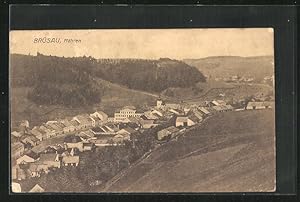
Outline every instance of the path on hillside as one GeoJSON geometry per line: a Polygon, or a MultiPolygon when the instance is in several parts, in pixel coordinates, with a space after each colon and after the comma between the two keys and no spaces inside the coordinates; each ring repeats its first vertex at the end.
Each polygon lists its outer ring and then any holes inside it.
{"type": "Polygon", "coordinates": [[[112,83],[112,82],[97,78],[95,80],[99,85],[103,85],[101,84],[106,83],[108,86],[109,87],[121,88],[121,89],[133,92],[140,93],[142,94],[151,96],[159,98],[158,97],[160,96],[157,94],[148,92],[140,90],[133,89],[129,88],[126,86],[120,84],[112,83]]]}

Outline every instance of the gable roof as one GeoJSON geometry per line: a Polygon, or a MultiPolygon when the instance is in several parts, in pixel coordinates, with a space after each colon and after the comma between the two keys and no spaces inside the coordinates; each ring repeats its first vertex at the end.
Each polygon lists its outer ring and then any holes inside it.
{"type": "Polygon", "coordinates": [[[36,193],[40,192],[44,192],[45,190],[38,184],[37,184],[28,192],[38,192],[36,193]]]}
{"type": "Polygon", "coordinates": [[[64,142],[69,143],[77,143],[82,141],[80,137],[78,136],[73,135],[69,135],[64,138],[64,142]]]}
{"type": "Polygon", "coordinates": [[[48,153],[44,154],[40,154],[40,159],[39,160],[40,162],[49,161],[55,161],[57,157],[57,154],[53,153],[48,153]]]}
{"type": "Polygon", "coordinates": [[[125,109],[136,110],[136,107],[134,106],[125,106],[121,109],[124,110],[125,109]]]}
{"type": "Polygon", "coordinates": [[[79,163],[79,156],[65,156],[62,158],[62,162],[65,163],[69,163],[67,164],[72,163],[79,163]]]}
{"type": "Polygon", "coordinates": [[[64,119],[59,122],[62,123],[65,127],[69,127],[73,125],[71,123],[68,119],[64,119]]]}
{"type": "Polygon", "coordinates": [[[168,132],[174,133],[179,131],[179,129],[174,126],[171,126],[167,128],[164,130],[170,131],[168,132]]]}
{"type": "Polygon", "coordinates": [[[28,151],[23,154],[26,155],[36,160],[37,159],[39,158],[39,155],[33,151],[31,150],[28,151]]]}
{"type": "Polygon", "coordinates": [[[100,127],[96,126],[98,127],[95,127],[91,129],[90,130],[95,133],[100,133],[107,132],[105,131],[100,127]]]}
{"type": "Polygon", "coordinates": [[[16,131],[12,131],[14,132],[11,132],[11,136],[12,135],[16,137],[21,137],[22,135],[22,133],[16,131]]]}
{"type": "Polygon", "coordinates": [[[198,121],[203,120],[199,118],[195,115],[193,114],[189,116],[188,115],[188,119],[194,122],[195,123],[200,122],[198,121]]]}
{"type": "Polygon", "coordinates": [[[29,134],[31,135],[28,134],[21,137],[21,142],[27,143],[26,142],[28,141],[37,142],[40,140],[38,138],[33,135],[29,134]]]}
{"type": "Polygon", "coordinates": [[[187,122],[188,121],[188,117],[184,116],[182,117],[178,117],[176,118],[176,122],[187,122]]]}
{"type": "Polygon", "coordinates": [[[12,150],[23,149],[24,149],[24,145],[23,144],[19,142],[16,142],[12,144],[12,150]]]}
{"type": "Polygon", "coordinates": [[[274,102],[270,102],[264,101],[266,102],[250,102],[246,105],[249,107],[255,107],[253,106],[260,107],[264,107],[269,106],[273,107],[274,106],[274,102]]]}
{"type": "Polygon", "coordinates": [[[33,129],[29,132],[33,135],[36,136],[44,135],[43,134],[38,128],[37,128],[33,129]]]}
{"type": "Polygon", "coordinates": [[[131,134],[138,132],[137,131],[129,127],[127,127],[121,130],[124,130],[131,134]]]}
{"type": "Polygon", "coordinates": [[[79,124],[79,125],[88,124],[92,122],[94,120],[87,114],[81,114],[76,116],[72,119],[75,120],[77,119],[80,123],[79,124]]]}
{"type": "Polygon", "coordinates": [[[206,115],[210,114],[210,113],[207,109],[203,107],[199,107],[198,109],[206,115]]]}

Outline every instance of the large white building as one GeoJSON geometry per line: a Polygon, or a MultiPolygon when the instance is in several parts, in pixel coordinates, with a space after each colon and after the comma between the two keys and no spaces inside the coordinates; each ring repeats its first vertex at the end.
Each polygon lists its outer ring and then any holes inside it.
{"type": "Polygon", "coordinates": [[[120,111],[121,112],[116,112],[114,115],[114,121],[117,122],[129,122],[129,119],[127,118],[134,117],[139,117],[144,114],[140,112],[137,112],[136,108],[133,106],[127,106],[123,107],[120,111]]]}

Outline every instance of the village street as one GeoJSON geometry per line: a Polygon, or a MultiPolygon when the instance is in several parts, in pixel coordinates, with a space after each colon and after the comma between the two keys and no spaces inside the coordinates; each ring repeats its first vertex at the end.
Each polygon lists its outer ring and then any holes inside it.
{"type": "Polygon", "coordinates": [[[74,135],[80,133],[81,131],[85,131],[89,129],[90,128],[85,128],[87,129],[81,130],[73,131],[65,134],[56,136],[48,139],[46,139],[40,142],[41,143],[37,145],[32,148],[31,150],[36,153],[39,153],[45,150],[48,146],[53,145],[51,146],[56,145],[58,144],[63,145],[64,141],[64,138],[69,135],[74,135]]]}

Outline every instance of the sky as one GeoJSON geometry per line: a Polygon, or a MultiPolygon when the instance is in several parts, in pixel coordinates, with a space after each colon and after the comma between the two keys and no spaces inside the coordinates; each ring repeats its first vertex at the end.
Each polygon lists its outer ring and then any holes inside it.
{"type": "Polygon", "coordinates": [[[162,58],[181,59],[194,59],[212,56],[243,56],[241,57],[255,56],[274,55],[274,33],[272,28],[242,28],[194,29],[105,29],[83,30],[42,30],[10,31],[10,53],[15,53],[29,55],[36,55],[37,52],[46,55],[70,57],[85,56],[91,56],[98,59],[103,58],[131,58],[154,59],[162,58]],[[45,38],[43,37],[60,39],[60,43],[34,43],[39,38],[45,38]],[[66,43],[64,39],[75,39],[81,42],[66,43]]]}

